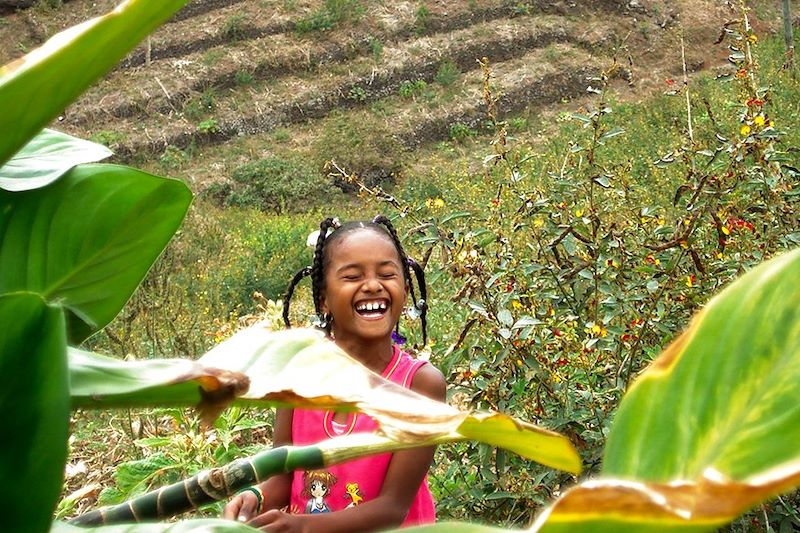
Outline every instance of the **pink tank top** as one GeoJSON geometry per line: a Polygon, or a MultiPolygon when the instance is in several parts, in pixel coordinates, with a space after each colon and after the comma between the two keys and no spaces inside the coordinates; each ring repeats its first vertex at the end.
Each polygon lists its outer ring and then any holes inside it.
{"type": "MultiPolygon", "coordinates": [[[[380,493],[392,455],[391,452],[354,460],[328,467],[324,470],[305,471],[295,471],[292,478],[290,512],[297,513],[321,513],[342,510],[376,498],[380,493]]],[[[293,445],[313,444],[342,434],[374,432],[378,426],[372,418],[360,413],[350,413],[344,425],[333,422],[333,412],[295,409],[293,413],[292,430],[293,445]]],[[[415,372],[427,362],[414,359],[395,345],[392,359],[381,376],[404,387],[410,388],[415,372]]],[[[435,511],[433,499],[428,487],[426,475],[411,505],[402,526],[409,526],[435,522],[435,511]]]]}

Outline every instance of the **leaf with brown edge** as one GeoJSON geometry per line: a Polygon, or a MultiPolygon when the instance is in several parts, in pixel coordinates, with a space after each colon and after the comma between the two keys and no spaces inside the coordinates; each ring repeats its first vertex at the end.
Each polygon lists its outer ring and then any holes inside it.
{"type": "Polygon", "coordinates": [[[753,269],[715,297],[694,318],[689,328],[644,372],[623,399],[610,432],[601,479],[584,483],[570,490],[537,520],[535,530],[549,532],[584,530],[613,531],[712,531],[761,502],[800,485],[800,354],[800,249],[782,255],[753,269]]]}
{"type": "Polygon", "coordinates": [[[127,0],[120,3],[113,11],[60,32],[26,55],[0,68],[0,131],[4,132],[0,139],[0,166],[4,163],[45,126],[56,117],[90,85],[109,70],[139,42],[184,5],[187,0],[127,0]]]}
{"type": "Polygon", "coordinates": [[[69,347],[70,394],[73,408],[88,407],[105,407],[187,405],[196,405],[201,416],[206,422],[210,422],[237,397],[243,394],[249,386],[249,377],[239,372],[206,367],[194,361],[176,359],[125,361],[69,347]]]}
{"type": "Polygon", "coordinates": [[[632,481],[605,479],[585,482],[569,490],[536,521],[531,530],[544,533],[584,530],[667,531],[671,530],[690,531],[714,531],[751,508],[754,501],[767,499],[800,484],[800,462],[795,462],[742,483],[721,478],[718,473],[710,469],[697,483],[678,481],[666,484],[645,483],[632,481]]]}
{"type": "Polygon", "coordinates": [[[508,449],[545,465],[575,473],[581,470],[580,458],[567,438],[558,434],[499,413],[463,412],[445,404],[431,400],[382,378],[369,370],[314,330],[295,329],[276,333],[257,325],[241,331],[216,347],[199,360],[201,364],[246,373],[251,379],[251,387],[238,401],[277,403],[312,409],[358,409],[374,418],[386,436],[399,442],[424,442],[444,436],[459,435],[461,439],[472,439],[508,449]]]}

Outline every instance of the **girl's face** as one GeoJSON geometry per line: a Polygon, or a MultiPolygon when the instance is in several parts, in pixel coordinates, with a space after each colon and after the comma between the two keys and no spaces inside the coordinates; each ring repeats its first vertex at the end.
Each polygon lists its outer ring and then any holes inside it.
{"type": "Polygon", "coordinates": [[[378,340],[389,337],[402,312],[406,302],[407,290],[398,252],[389,237],[368,229],[348,233],[330,249],[325,274],[325,289],[323,297],[323,312],[333,314],[332,332],[337,341],[355,340],[360,341],[378,340]]]}

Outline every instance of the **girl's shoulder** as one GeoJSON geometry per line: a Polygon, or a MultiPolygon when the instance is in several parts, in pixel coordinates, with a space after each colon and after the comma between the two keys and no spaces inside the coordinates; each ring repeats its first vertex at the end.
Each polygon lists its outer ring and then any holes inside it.
{"type": "Polygon", "coordinates": [[[441,371],[433,365],[429,363],[420,366],[414,375],[410,388],[414,391],[430,398],[440,401],[445,401],[446,395],[446,381],[441,371]]]}

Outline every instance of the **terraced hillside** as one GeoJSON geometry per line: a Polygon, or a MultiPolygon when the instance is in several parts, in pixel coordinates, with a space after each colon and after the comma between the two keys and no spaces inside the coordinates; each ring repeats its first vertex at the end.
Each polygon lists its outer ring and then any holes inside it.
{"type": "MultiPolygon", "coordinates": [[[[413,165],[428,146],[481,133],[484,121],[483,84],[478,59],[486,56],[491,64],[494,86],[502,96],[499,107],[503,116],[535,117],[584,94],[592,76],[611,63],[612,51],[625,44],[624,65],[617,73],[622,97],[640,95],[682,72],[677,36],[682,17],[692,22],[685,30],[690,70],[719,64],[709,47],[724,17],[720,3],[700,0],[525,0],[408,1],[358,0],[194,0],[131,55],[65,113],[57,127],[111,145],[119,159],[187,178],[199,192],[216,182],[218,191],[230,190],[231,176],[241,165],[269,157],[299,162],[321,175],[324,162],[331,158],[374,180],[386,179],[413,165]]],[[[30,9],[5,15],[0,26],[0,60],[8,61],[64,27],[111,8],[115,2],[108,0],[72,0],[66,3],[42,2],[30,9]]]]}

